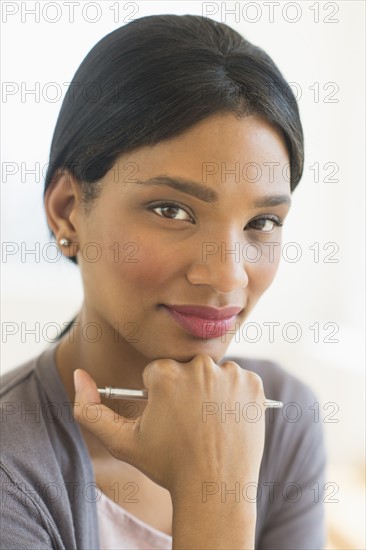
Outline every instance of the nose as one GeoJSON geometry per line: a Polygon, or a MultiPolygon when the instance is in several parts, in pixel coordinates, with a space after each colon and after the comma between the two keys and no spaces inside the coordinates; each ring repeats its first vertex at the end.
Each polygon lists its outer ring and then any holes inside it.
{"type": "Polygon", "coordinates": [[[201,255],[191,264],[187,274],[188,281],[192,284],[203,284],[208,285],[217,293],[229,293],[241,288],[245,288],[248,284],[248,276],[243,257],[241,253],[241,241],[230,239],[225,241],[207,242],[202,243],[201,255]]]}

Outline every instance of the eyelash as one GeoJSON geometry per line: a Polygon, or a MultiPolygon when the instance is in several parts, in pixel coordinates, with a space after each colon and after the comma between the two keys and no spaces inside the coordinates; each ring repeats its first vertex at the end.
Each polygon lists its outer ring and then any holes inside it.
{"type": "MultiPolygon", "coordinates": [[[[172,207],[183,210],[189,215],[191,216],[191,217],[193,221],[193,217],[187,209],[187,208],[178,203],[170,201],[166,202],[162,201],[164,202],[157,202],[150,205],[149,210],[154,210],[157,208],[161,208],[172,207]]],[[[174,220],[174,218],[166,218],[163,216],[159,216],[166,219],[170,219],[174,220]]],[[[181,221],[188,221],[186,220],[178,220],[181,221]]]]}
{"type": "MultiPolygon", "coordinates": [[[[179,203],[171,201],[167,202],[160,202],[154,203],[149,206],[149,210],[154,210],[158,208],[174,207],[175,208],[180,209],[184,211],[191,217],[193,221],[193,215],[192,217],[188,210],[179,203]]],[[[274,222],[275,226],[279,227],[283,227],[283,220],[277,216],[271,215],[264,215],[251,220],[250,223],[261,220],[269,220],[274,222]]],[[[170,219],[174,220],[174,218],[168,218],[168,217],[164,219],[170,219]]],[[[188,221],[186,220],[177,220],[180,221],[188,221]]],[[[165,217],[158,214],[161,217],[165,217]]],[[[258,230],[262,232],[264,231],[258,230]]]]}

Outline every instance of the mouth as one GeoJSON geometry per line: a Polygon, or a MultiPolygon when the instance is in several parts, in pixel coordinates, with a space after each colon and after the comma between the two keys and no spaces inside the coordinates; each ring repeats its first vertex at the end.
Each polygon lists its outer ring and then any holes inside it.
{"type": "Polygon", "coordinates": [[[231,329],[233,332],[233,325],[243,308],[237,307],[226,308],[219,310],[212,308],[208,308],[189,306],[179,306],[175,307],[163,305],[160,306],[169,314],[171,318],[187,332],[196,337],[204,340],[217,338],[227,333],[231,329]]]}

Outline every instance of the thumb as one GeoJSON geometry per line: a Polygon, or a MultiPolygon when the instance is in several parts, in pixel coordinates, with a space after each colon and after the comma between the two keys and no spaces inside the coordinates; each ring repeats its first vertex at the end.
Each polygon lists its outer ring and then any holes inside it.
{"type": "Polygon", "coordinates": [[[74,417],[82,426],[86,428],[100,440],[114,457],[125,461],[132,456],[137,440],[137,435],[140,425],[140,418],[134,419],[125,418],[101,403],[101,399],[95,382],[86,371],[77,368],[74,372],[75,395],[74,410],[74,417]]]}

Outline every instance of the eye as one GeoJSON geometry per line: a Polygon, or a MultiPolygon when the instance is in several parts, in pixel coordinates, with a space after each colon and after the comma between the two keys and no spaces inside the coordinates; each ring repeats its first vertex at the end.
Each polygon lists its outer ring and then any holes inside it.
{"type": "Polygon", "coordinates": [[[182,207],[179,203],[171,202],[162,202],[158,203],[155,203],[148,208],[154,211],[160,210],[162,214],[158,214],[159,216],[164,218],[182,221],[193,221],[192,217],[185,208],[182,207]]]}
{"type": "Polygon", "coordinates": [[[259,218],[252,220],[248,225],[252,226],[253,229],[258,230],[264,233],[271,232],[276,227],[280,227],[284,224],[282,220],[276,216],[272,216],[266,215],[268,216],[263,216],[259,218]]]}

